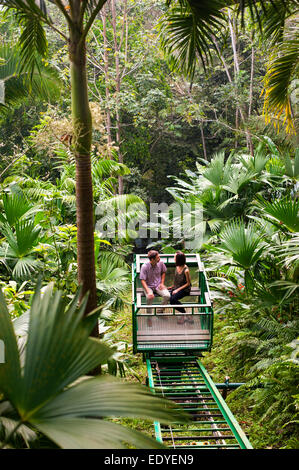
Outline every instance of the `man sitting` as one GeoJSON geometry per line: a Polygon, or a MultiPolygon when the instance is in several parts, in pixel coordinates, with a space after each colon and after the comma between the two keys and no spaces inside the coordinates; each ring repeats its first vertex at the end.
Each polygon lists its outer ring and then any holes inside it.
{"type": "MultiPolygon", "coordinates": [[[[147,305],[152,305],[155,293],[156,293],[163,298],[162,305],[166,305],[169,301],[170,297],[170,293],[164,284],[165,278],[165,274],[167,269],[164,263],[160,261],[160,257],[158,252],[154,250],[150,250],[148,253],[149,262],[143,264],[141,268],[140,274],[140,278],[146,297],[147,301],[147,305]]],[[[163,309],[160,308],[156,311],[159,313],[163,313],[163,309]]],[[[149,308],[149,313],[153,312],[149,308]]]]}

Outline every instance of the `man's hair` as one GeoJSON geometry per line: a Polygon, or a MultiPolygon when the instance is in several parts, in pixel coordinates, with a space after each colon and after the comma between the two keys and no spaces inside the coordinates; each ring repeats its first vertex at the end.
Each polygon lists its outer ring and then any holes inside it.
{"type": "Polygon", "coordinates": [[[186,262],[186,258],[185,254],[181,252],[177,252],[176,255],[176,266],[184,266],[186,262]]]}
{"type": "Polygon", "coordinates": [[[158,251],[154,250],[150,250],[147,255],[148,255],[149,260],[153,260],[152,259],[156,258],[157,254],[158,256],[158,251]]]}

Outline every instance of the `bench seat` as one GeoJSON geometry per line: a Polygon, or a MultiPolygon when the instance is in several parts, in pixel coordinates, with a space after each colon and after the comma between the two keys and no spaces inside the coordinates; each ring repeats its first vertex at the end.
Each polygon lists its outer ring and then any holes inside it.
{"type": "MultiPolygon", "coordinates": [[[[189,295],[190,296],[199,296],[200,294],[200,288],[196,286],[195,287],[191,287],[191,291],[189,295]]],[[[145,296],[144,291],[142,287],[138,287],[136,290],[138,295],[138,293],[141,293],[142,296],[145,296]]],[[[155,294],[156,296],[158,295],[156,294],[155,294]]]]}

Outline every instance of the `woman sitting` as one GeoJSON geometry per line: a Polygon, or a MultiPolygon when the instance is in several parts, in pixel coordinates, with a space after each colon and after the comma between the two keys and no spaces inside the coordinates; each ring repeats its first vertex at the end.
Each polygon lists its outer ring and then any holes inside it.
{"type": "MultiPolygon", "coordinates": [[[[175,255],[175,259],[176,267],[174,277],[174,284],[169,289],[171,293],[170,304],[175,305],[181,305],[181,302],[179,300],[186,296],[190,295],[191,289],[191,284],[190,273],[188,268],[186,264],[186,259],[185,254],[181,252],[177,252],[175,255]]],[[[183,316],[178,320],[178,324],[182,324],[187,321],[194,324],[194,321],[183,316]]],[[[184,308],[177,307],[177,310],[182,313],[186,313],[184,308]]]]}

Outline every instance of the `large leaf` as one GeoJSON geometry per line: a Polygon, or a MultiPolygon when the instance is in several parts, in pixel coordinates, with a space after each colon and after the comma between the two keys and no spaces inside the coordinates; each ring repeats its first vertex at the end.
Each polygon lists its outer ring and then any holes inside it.
{"type": "Polygon", "coordinates": [[[294,232],[299,232],[299,217],[298,213],[299,209],[299,200],[291,199],[290,197],[286,197],[281,199],[269,202],[264,200],[259,196],[257,206],[262,213],[265,218],[278,225],[284,225],[289,231],[294,232]]]}
{"type": "Polygon", "coordinates": [[[262,234],[259,226],[254,223],[249,223],[246,227],[244,222],[239,219],[235,219],[226,226],[220,234],[221,244],[220,249],[224,251],[230,255],[238,265],[240,265],[243,269],[247,270],[253,267],[260,257],[262,253],[264,246],[262,238],[262,234]]]}
{"type": "Polygon", "coordinates": [[[31,419],[32,422],[40,421],[46,419],[54,418],[58,415],[66,417],[84,417],[88,416],[101,417],[125,416],[130,417],[139,417],[145,419],[156,419],[162,422],[168,422],[175,419],[183,419],[181,413],[176,413],[174,409],[171,415],[169,411],[171,407],[175,407],[175,404],[158,398],[151,393],[144,387],[139,386],[102,377],[97,377],[86,380],[66,390],[57,396],[34,414],[31,419]]]}
{"type": "Polygon", "coordinates": [[[0,294],[0,330],[7,345],[6,356],[8,365],[0,365],[0,390],[8,404],[12,405],[15,411],[14,422],[29,425],[38,430],[62,448],[125,448],[128,444],[135,447],[148,448],[162,447],[155,440],[134,430],[125,428],[102,418],[124,416],[133,416],[165,422],[186,422],[188,416],[174,409],[174,404],[155,396],[144,387],[114,381],[103,377],[91,378],[83,377],[87,372],[110,358],[113,350],[98,340],[88,337],[98,316],[91,314],[91,321],[83,318],[86,300],[78,307],[79,292],[68,306],[59,292],[53,292],[53,286],[49,285],[42,296],[39,285],[32,301],[24,367],[21,374],[16,338],[3,297],[0,294]]]}
{"type": "Polygon", "coordinates": [[[21,72],[25,71],[31,73],[31,80],[35,70],[40,70],[40,58],[46,56],[48,48],[45,31],[43,23],[49,23],[50,21],[46,13],[44,6],[44,2],[39,3],[34,0],[3,0],[4,7],[14,10],[15,17],[18,22],[21,29],[21,34],[19,40],[20,54],[21,58],[20,69],[21,72]]]}
{"type": "Polygon", "coordinates": [[[63,418],[57,417],[54,419],[45,420],[36,424],[37,428],[49,437],[62,448],[67,449],[124,449],[128,447],[125,442],[140,448],[163,448],[163,446],[151,438],[132,429],[120,426],[112,422],[87,418],[79,418],[69,417],[63,418]]]}
{"type": "Polygon", "coordinates": [[[2,218],[2,221],[6,221],[11,227],[15,225],[15,223],[21,219],[29,218],[34,214],[40,210],[40,207],[32,205],[22,194],[17,193],[15,194],[3,194],[3,206],[5,217],[6,218],[2,218]]]}
{"type": "Polygon", "coordinates": [[[22,277],[27,275],[37,267],[38,263],[32,256],[32,253],[39,240],[41,230],[40,226],[35,225],[34,221],[26,220],[19,220],[15,225],[15,231],[13,232],[11,228],[7,224],[2,227],[2,230],[6,238],[8,244],[7,247],[3,246],[0,249],[0,258],[3,258],[3,262],[10,261],[14,264],[14,274],[18,277],[22,277]]]}
{"type": "Polygon", "coordinates": [[[223,24],[224,16],[221,10],[226,5],[226,1],[218,0],[212,2],[206,0],[196,3],[181,0],[180,6],[174,5],[160,21],[160,27],[161,43],[164,50],[170,59],[170,64],[177,70],[181,69],[183,72],[192,77],[194,74],[196,65],[198,58],[204,66],[211,61],[210,47],[213,42],[213,37],[217,31],[221,31],[223,24]]]}
{"type": "Polygon", "coordinates": [[[37,96],[45,101],[57,99],[60,94],[62,84],[56,73],[51,66],[46,66],[39,60],[39,69],[34,69],[32,73],[20,68],[21,60],[20,51],[16,46],[12,44],[8,46],[0,46],[0,56],[2,60],[0,66],[0,80],[3,80],[5,89],[5,98],[4,96],[5,106],[1,108],[4,113],[7,106],[15,104],[19,104],[30,95],[33,97],[37,96]]]}
{"type": "Polygon", "coordinates": [[[265,89],[264,111],[266,122],[270,122],[275,117],[274,125],[279,128],[280,118],[284,118],[283,124],[286,124],[286,132],[295,133],[293,116],[290,97],[291,91],[290,87],[292,82],[298,75],[299,51],[299,42],[298,25],[295,23],[293,27],[293,31],[288,38],[278,45],[274,55],[272,53],[272,59],[268,64],[267,72],[264,79],[265,89]]]}
{"type": "Polygon", "coordinates": [[[0,363],[0,393],[4,393],[5,396],[10,397],[10,399],[13,404],[17,402],[21,386],[21,372],[19,356],[17,342],[10,316],[1,289],[0,292],[0,338],[4,343],[5,360],[4,364],[0,363]]]}
{"type": "Polygon", "coordinates": [[[106,421],[85,419],[89,417],[98,418],[123,416],[157,420],[168,423],[173,421],[186,422],[187,416],[177,412],[173,409],[175,405],[154,396],[147,390],[139,386],[119,382],[105,378],[93,378],[82,382],[60,394],[39,410],[31,418],[31,422],[40,430],[45,433],[59,445],[65,448],[88,448],[125,447],[124,442],[143,447],[158,447],[157,443],[146,436],[142,436],[134,431],[126,429],[106,421]]]}
{"type": "Polygon", "coordinates": [[[53,292],[50,285],[42,296],[39,288],[36,292],[31,307],[28,339],[26,349],[26,357],[24,369],[23,388],[18,405],[18,409],[21,415],[30,415],[34,409],[38,408],[68,385],[100,364],[105,363],[112,353],[111,349],[107,347],[98,340],[90,337],[90,329],[94,325],[89,325],[89,330],[82,322],[85,306],[83,302],[78,309],[78,294],[68,307],[62,297],[61,292],[53,292]]]}

